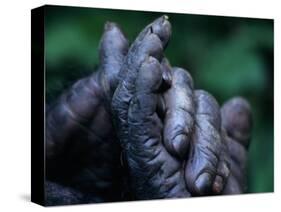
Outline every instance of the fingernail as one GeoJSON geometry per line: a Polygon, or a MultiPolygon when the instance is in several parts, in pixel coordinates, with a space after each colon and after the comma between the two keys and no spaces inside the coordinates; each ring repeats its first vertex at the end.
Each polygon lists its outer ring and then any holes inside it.
{"type": "Polygon", "coordinates": [[[208,192],[208,190],[210,190],[211,185],[211,181],[212,179],[210,174],[208,173],[204,173],[200,175],[195,182],[195,186],[198,193],[200,194],[204,194],[208,192]]]}
{"type": "Polygon", "coordinates": [[[163,70],[162,77],[163,81],[162,84],[163,84],[161,88],[161,90],[165,91],[171,87],[172,83],[172,76],[169,70],[161,69],[163,70]]]}
{"type": "Polygon", "coordinates": [[[158,36],[162,42],[163,47],[165,47],[167,45],[171,35],[171,25],[169,21],[168,21],[164,16],[159,18],[152,24],[151,28],[152,32],[158,36]]]}
{"type": "Polygon", "coordinates": [[[220,194],[222,192],[223,188],[223,178],[220,176],[216,176],[213,186],[213,192],[216,194],[220,194]]]}

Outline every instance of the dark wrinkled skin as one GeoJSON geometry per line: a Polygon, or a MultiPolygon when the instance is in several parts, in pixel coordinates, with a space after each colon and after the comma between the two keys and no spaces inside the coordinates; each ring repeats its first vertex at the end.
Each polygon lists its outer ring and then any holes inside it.
{"type": "MultiPolygon", "coordinates": [[[[128,42],[123,34],[117,25],[112,23],[106,23],[105,30],[100,45],[100,65],[99,70],[88,77],[78,81],[55,102],[48,110],[46,116],[46,153],[47,179],[75,189],[87,196],[94,196],[98,200],[94,202],[117,201],[122,199],[123,188],[122,183],[123,176],[120,163],[120,147],[116,140],[116,136],[113,127],[109,107],[112,94],[117,82],[118,73],[128,48],[128,42]]],[[[92,200],[84,197],[80,195],[80,203],[93,202],[92,200]]],[[[47,204],[53,204],[53,202],[47,190],[47,204]]],[[[68,204],[63,198],[59,204],[68,204]]]]}
{"type": "Polygon", "coordinates": [[[215,99],[205,91],[194,90],[192,77],[182,68],[171,68],[163,52],[166,47],[171,35],[171,25],[164,15],[148,25],[138,36],[129,49],[127,40],[116,24],[107,22],[100,46],[100,67],[98,71],[90,76],[77,82],[67,91],[48,109],[46,125],[47,132],[46,147],[47,180],[46,187],[48,205],[145,199],[185,197],[203,195],[228,194],[242,193],[246,187],[245,177],[246,171],[247,148],[250,139],[251,125],[250,107],[243,98],[235,98],[226,103],[221,110],[215,99]]]}
{"type": "Polygon", "coordinates": [[[231,166],[231,173],[225,189],[223,193],[226,194],[239,194],[245,192],[247,188],[246,176],[247,164],[247,151],[251,137],[252,120],[251,109],[249,103],[244,99],[240,97],[236,97],[231,99],[224,104],[221,109],[222,126],[225,131],[225,138],[229,151],[230,160],[231,166]]]}

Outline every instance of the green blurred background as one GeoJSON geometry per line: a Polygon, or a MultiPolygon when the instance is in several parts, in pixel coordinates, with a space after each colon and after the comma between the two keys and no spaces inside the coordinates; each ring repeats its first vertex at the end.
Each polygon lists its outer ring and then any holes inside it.
{"type": "MultiPolygon", "coordinates": [[[[221,105],[227,99],[237,95],[246,97],[250,102],[253,110],[254,124],[252,144],[249,150],[250,154],[249,161],[249,185],[248,192],[272,192],[274,187],[273,152],[273,20],[198,15],[176,14],[165,13],[169,17],[173,30],[172,38],[166,51],[166,55],[173,66],[180,66],[188,70],[194,78],[196,88],[205,89],[214,95],[221,105]]],[[[120,25],[130,41],[132,42],[139,32],[149,23],[164,13],[112,10],[68,7],[47,6],[45,24],[46,63],[46,80],[47,103],[51,102],[65,89],[78,79],[89,74],[95,70],[98,65],[98,46],[103,30],[104,22],[109,21],[116,22],[120,25]]]]}

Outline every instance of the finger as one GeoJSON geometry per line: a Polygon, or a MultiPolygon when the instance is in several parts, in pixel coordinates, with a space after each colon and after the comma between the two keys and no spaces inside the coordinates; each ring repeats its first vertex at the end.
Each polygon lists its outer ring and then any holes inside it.
{"type": "MultiPolygon", "coordinates": [[[[127,53],[129,44],[125,36],[121,30],[118,25],[112,22],[107,22],[104,28],[104,32],[100,42],[99,49],[100,69],[101,67],[103,77],[100,79],[108,79],[102,81],[104,89],[112,94],[117,86],[118,82],[118,75],[125,56],[127,53]]],[[[104,93],[110,93],[106,92],[104,93]]]]}
{"type": "Polygon", "coordinates": [[[161,62],[161,67],[163,72],[162,75],[162,79],[163,79],[160,89],[161,94],[163,92],[164,92],[171,87],[172,83],[172,69],[167,58],[163,58],[161,62]]]}
{"type": "Polygon", "coordinates": [[[157,109],[157,113],[159,117],[163,122],[165,118],[166,109],[166,105],[164,95],[165,92],[171,87],[172,83],[172,69],[167,58],[163,58],[161,62],[162,76],[162,82],[160,87],[158,91],[159,95],[158,96],[157,109]]]}
{"type": "Polygon", "coordinates": [[[252,120],[251,109],[249,103],[244,98],[238,97],[236,97],[229,100],[222,106],[221,110],[222,122],[222,126],[226,129],[227,135],[240,143],[247,148],[249,146],[250,136],[251,138],[252,120]]]}
{"type": "Polygon", "coordinates": [[[236,97],[231,99],[224,104],[221,109],[222,123],[223,128],[226,130],[226,138],[227,144],[229,151],[230,156],[231,172],[235,179],[236,179],[236,183],[240,186],[242,192],[246,190],[247,182],[247,171],[246,173],[247,167],[247,149],[249,145],[251,134],[252,124],[252,120],[251,109],[249,103],[244,99],[240,97],[236,97]]]}
{"type": "MultiPolygon", "coordinates": [[[[93,116],[95,111],[99,110],[100,96],[102,92],[97,84],[91,77],[87,77],[78,81],[55,102],[50,106],[46,115],[46,161],[52,160],[56,165],[57,157],[63,152],[64,148],[68,141],[72,140],[73,142],[73,137],[78,134],[83,134],[82,126],[86,125],[93,116]]],[[[100,132],[98,133],[104,132],[104,128],[101,132],[95,128],[94,133],[100,132]]],[[[107,116],[106,113],[103,118],[107,116]]]]}
{"type": "Polygon", "coordinates": [[[124,78],[128,71],[133,73],[132,68],[138,70],[140,66],[147,56],[152,56],[160,60],[163,56],[163,50],[166,46],[171,35],[171,25],[168,20],[167,16],[163,16],[151,22],[151,24],[147,25],[137,37],[129,49],[129,53],[127,57],[127,65],[123,66],[120,74],[120,78],[124,78]]]}
{"type": "Polygon", "coordinates": [[[217,168],[219,161],[219,155],[222,149],[222,143],[220,135],[220,122],[221,124],[219,107],[216,101],[211,95],[204,91],[195,91],[194,97],[195,101],[195,125],[193,138],[191,143],[191,147],[188,161],[186,167],[185,172],[185,176],[188,187],[193,194],[194,195],[202,195],[211,193],[213,183],[215,179],[217,172],[217,168]]]}
{"type": "Polygon", "coordinates": [[[161,140],[161,129],[162,125],[160,119],[156,116],[157,96],[156,91],[161,84],[162,79],[162,75],[160,65],[156,59],[152,57],[148,57],[146,61],[141,65],[137,80],[136,81],[136,87],[135,92],[130,103],[128,111],[128,125],[131,127],[127,129],[128,131],[129,142],[124,144],[124,147],[127,152],[131,154],[133,158],[138,158],[139,155],[140,160],[145,160],[154,154],[151,147],[159,145],[161,140]],[[137,149],[140,151],[133,151],[137,149]]]}
{"type": "Polygon", "coordinates": [[[156,112],[157,98],[156,90],[160,87],[162,80],[162,71],[159,63],[156,59],[152,57],[148,57],[147,59],[141,66],[136,83],[135,95],[130,104],[129,118],[136,121],[145,119],[149,116],[153,115],[156,112]],[[132,115],[130,112],[136,113],[137,116],[132,115]],[[139,107],[139,110],[138,110],[134,107],[139,107]]]}
{"type": "Polygon", "coordinates": [[[138,197],[142,196],[145,191],[150,193],[154,192],[152,188],[157,184],[158,179],[153,180],[151,176],[159,171],[160,161],[164,159],[161,153],[162,152],[160,144],[161,140],[161,133],[162,125],[160,119],[156,116],[157,96],[155,92],[160,85],[162,81],[160,64],[156,59],[149,57],[141,66],[136,84],[136,92],[130,103],[128,117],[130,142],[127,146],[127,156],[132,180],[135,180],[134,186],[136,190],[136,194],[138,197]]]}
{"type": "Polygon", "coordinates": [[[166,18],[162,17],[157,19],[151,24],[142,31],[136,40],[132,45],[128,53],[121,69],[121,81],[118,86],[114,94],[112,102],[112,108],[115,119],[119,119],[116,122],[116,127],[122,142],[122,143],[126,143],[128,137],[127,134],[128,133],[126,120],[130,101],[133,95],[135,87],[135,83],[141,64],[151,56],[157,58],[162,57],[159,55],[163,55],[163,47],[167,41],[166,41],[170,35],[170,28],[170,24],[166,18]],[[155,33],[153,30],[150,29],[155,29],[155,33]]]}
{"type": "Polygon", "coordinates": [[[169,39],[171,35],[171,26],[168,21],[168,16],[164,15],[156,19],[151,23],[146,26],[141,32],[136,39],[134,43],[134,46],[138,46],[144,39],[147,35],[148,34],[154,33],[154,34],[158,35],[165,48],[168,43],[169,39]],[[164,23],[165,27],[162,26],[164,23]]]}
{"type": "Polygon", "coordinates": [[[166,148],[169,152],[175,156],[182,158],[186,156],[192,134],[193,127],[194,123],[194,115],[193,92],[193,81],[191,77],[187,71],[183,69],[179,68],[174,68],[172,74],[172,85],[170,89],[165,93],[164,98],[166,106],[166,114],[164,123],[164,143],[166,148]]]}
{"type": "Polygon", "coordinates": [[[247,167],[247,153],[248,155],[246,148],[241,144],[237,142],[231,138],[227,136],[227,138],[226,138],[229,151],[230,159],[230,163],[231,171],[232,175],[236,178],[238,183],[239,183],[240,187],[244,189],[246,186],[246,181],[247,171],[246,173],[247,167]]]}
{"type": "MultiPolygon", "coordinates": [[[[162,71],[159,63],[154,57],[149,57],[142,65],[139,72],[138,77],[136,81],[136,90],[134,96],[131,101],[128,113],[128,119],[129,125],[139,133],[131,133],[134,138],[140,136],[145,141],[147,136],[147,138],[152,136],[150,132],[152,132],[158,135],[157,141],[160,142],[160,134],[161,130],[156,127],[160,124],[154,121],[157,120],[156,115],[157,97],[156,90],[160,87],[162,79],[162,71]],[[152,127],[153,124],[158,124],[154,127],[152,127]],[[151,125],[148,128],[147,124],[151,125]],[[141,124],[145,124],[142,127],[141,124]]],[[[130,142],[130,145],[144,145],[138,140],[140,139],[135,139],[137,144],[130,142]]]]}
{"type": "MultiPolygon", "coordinates": [[[[228,161],[223,157],[223,158],[220,158],[220,159],[217,170],[217,175],[215,177],[212,189],[214,194],[221,194],[221,193],[223,190],[228,179],[230,172],[230,165],[228,161]]],[[[223,152],[222,154],[224,154],[223,152]]]]}
{"type": "Polygon", "coordinates": [[[162,82],[162,70],[158,61],[154,57],[149,57],[141,66],[136,83],[136,90],[134,95],[130,104],[128,116],[130,142],[127,146],[127,157],[134,189],[137,197],[142,199],[189,196],[189,193],[186,191],[184,181],[180,171],[181,163],[170,156],[163,146],[162,143],[162,123],[156,113],[157,99],[157,92],[159,89],[162,82]]]}
{"type": "Polygon", "coordinates": [[[213,189],[213,194],[221,194],[229,177],[230,173],[231,162],[230,161],[230,155],[227,143],[226,134],[225,130],[221,130],[221,134],[222,148],[219,159],[219,162],[217,168],[217,174],[214,181],[212,191],[213,189]]]}

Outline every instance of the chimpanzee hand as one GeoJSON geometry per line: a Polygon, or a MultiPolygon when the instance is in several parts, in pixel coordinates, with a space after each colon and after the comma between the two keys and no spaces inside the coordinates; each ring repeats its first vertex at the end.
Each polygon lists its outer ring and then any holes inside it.
{"type": "Polygon", "coordinates": [[[57,184],[47,183],[47,204],[64,204],[69,203],[69,199],[70,193],[79,203],[86,202],[109,201],[120,200],[122,189],[122,173],[120,170],[120,149],[119,144],[115,141],[116,137],[112,125],[112,121],[109,108],[112,94],[117,85],[119,70],[124,58],[127,53],[128,43],[125,37],[117,25],[113,23],[107,23],[100,44],[99,54],[100,56],[100,65],[99,70],[88,77],[78,81],[53,104],[49,108],[46,114],[46,166],[47,180],[51,180],[60,184],[60,188],[66,186],[65,190],[70,190],[73,192],[61,192],[59,196],[56,192],[59,191],[52,188],[57,184]],[[87,197],[81,197],[80,193],[87,194],[87,197]],[[68,193],[67,197],[62,196],[68,193]]]}
{"type": "MultiPolygon", "coordinates": [[[[244,170],[245,158],[240,159],[235,152],[227,153],[229,147],[242,152],[236,144],[238,140],[231,132],[236,129],[236,134],[245,128],[235,128],[228,129],[226,123],[233,123],[232,119],[222,119],[224,126],[221,131],[219,108],[214,98],[204,91],[193,91],[193,84],[192,79],[186,71],[178,68],[171,69],[163,57],[163,50],[167,44],[171,33],[171,26],[164,15],[146,27],[137,38],[127,54],[128,43],[121,31],[114,23],[107,23],[100,47],[100,70],[87,78],[80,80],[65,93],[61,96],[59,100],[48,109],[46,119],[46,151],[47,179],[54,182],[47,182],[47,204],[61,204],[129,200],[121,195],[125,190],[123,183],[125,173],[121,170],[119,158],[121,149],[116,139],[115,130],[112,126],[112,119],[110,111],[111,98],[118,83],[119,85],[112,102],[113,111],[115,116],[118,136],[121,142],[128,165],[132,190],[132,194],[138,199],[144,199],[174,197],[184,197],[192,195],[217,194],[223,190],[224,194],[241,192],[244,182],[244,170]],[[228,163],[236,163],[236,169],[230,173],[230,177],[226,180],[229,172],[228,163]]],[[[230,106],[232,112],[236,111],[230,106]]]]}
{"type": "MultiPolygon", "coordinates": [[[[208,92],[201,90],[193,90],[193,81],[188,72],[180,68],[173,68],[172,72],[173,76],[172,85],[170,89],[164,93],[165,110],[166,112],[164,120],[164,129],[163,133],[164,139],[164,144],[169,153],[182,160],[184,164],[182,168],[185,174],[185,182],[189,191],[193,196],[200,195],[209,195],[221,193],[227,181],[229,173],[229,154],[226,142],[221,131],[221,120],[219,106],[215,99],[208,92]]],[[[162,63],[162,67],[170,67],[162,63]]]]}
{"type": "MultiPolygon", "coordinates": [[[[110,111],[109,111],[111,96],[118,82],[119,74],[119,70],[124,61],[136,59],[141,60],[146,56],[145,52],[134,54],[132,50],[127,56],[127,50],[128,44],[124,36],[119,28],[114,24],[110,23],[106,25],[105,30],[100,46],[100,60],[101,62],[99,71],[87,78],[78,81],[51,106],[47,112],[46,131],[47,131],[46,150],[47,180],[52,180],[46,184],[47,198],[47,204],[68,204],[71,198],[76,203],[122,200],[127,199],[123,194],[127,188],[123,184],[124,178],[120,162],[120,148],[119,144],[116,140],[115,132],[112,127],[110,111]],[[56,194],[58,190],[62,191],[60,195],[56,194]],[[56,185],[59,185],[59,189],[56,189],[56,185]]],[[[161,24],[164,18],[162,17],[146,27],[133,44],[131,49],[141,45],[143,36],[153,30],[155,32],[163,30],[161,24]]],[[[143,45],[155,45],[149,41],[146,41],[143,45]]]]}
{"type": "MultiPolygon", "coordinates": [[[[218,194],[222,192],[224,194],[240,194],[245,192],[247,188],[247,184],[246,180],[247,176],[247,162],[248,154],[247,150],[250,142],[252,126],[252,117],[250,105],[246,100],[240,97],[235,97],[225,102],[221,109],[221,124],[220,135],[222,140],[220,146],[215,148],[217,149],[221,148],[219,156],[221,162],[217,164],[217,174],[210,194],[218,194]],[[227,178],[228,172],[230,168],[229,178],[227,178]],[[223,166],[229,166],[228,168],[223,166]]],[[[187,140],[186,135],[192,135],[192,133],[196,133],[196,124],[202,124],[202,121],[197,119],[194,127],[192,129],[192,115],[194,112],[193,106],[198,107],[198,103],[196,106],[196,94],[199,91],[195,91],[195,106],[192,102],[192,80],[188,73],[181,69],[177,68],[173,73],[174,77],[171,89],[164,95],[164,100],[166,103],[166,111],[172,104],[171,108],[176,105],[180,108],[179,111],[184,110],[186,112],[179,112],[174,109],[175,113],[167,113],[166,120],[164,123],[164,143],[168,151],[172,154],[181,158],[186,154],[188,147],[190,148],[189,162],[194,160],[194,152],[196,152],[196,146],[193,141],[190,147],[187,140]],[[186,75],[186,82],[176,84],[175,82],[184,79],[184,75],[186,75]],[[175,139],[182,129],[184,129],[183,137],[181,134],[179,139],[175,139]],[[182,72],[182,76],[177,77],[177,73],[182,72]],[[170,114],[172,118],[168,118],[170,114]],[[189,116],[189,119],[184,118],[189,116]]],[[[186,182],[193,194],[198,195],[206,194],[206,192],[197,192],[194,186],[191,173],[195,170],[196,172],[196,165],[192,166],[186,168],[186,182]]],[[[204,152],[202,157],[195,156],[201,162],[205,153],[210,155],[209,151],[216,152],[208,147],[206,152],[202,149],[197,152],[204,152]]],[[[162,66],[165,70],[170,67],[166,65],[164,67],[162,61],[162,66]]],[[[207,186],[207,181],[203,181],[203,185],[207,186]]],[[[210,109],[209,114],[216,110],[210,109]]],[[[203,106],[205,109],[209,106],[205,105],[203,106]]],[[[210,163],[211,158],[207,159],[210,163]]],[[[210,144],[214,146],[216,144],[212,143],[210,144]]],[[[209,129],[205,131],[210,132],[209,129]]],[[[198,129],[203,129],[203,127],[198,129]]]]}
{"type": "Polygon", "coordinates": [[[182,69],[178,68],[171,70],[163,56],[163,50],[171,33],[169,21],[163,18],[156,21],[162,21],[162,26],[159,30],[145,29],[140,36],[140,43],[132,46],[128,53],[136,56],[126,59],[121,69],[123,76],[114,94],[112,101],[112,108],[116,124],[116,128],[124,153],[124,157],[128,167],[130,184],[136,199],[146,199],[176,197],[186,197],[192,195],[216,194],[222,192],[229,173],[229,168],[224,140],[221,135],[221,128],[220,109],[215,99],[205,91],[193,91],[193,83],[189,74],[182,69]],[[169,81],[169,72],[171,77],[171,88],[161,93],[163,81],[169,81]],[[141,57],[138,57],[144,53],[147,55],[141,57]]]}
{"type": "Polygon", "coordinates": [[[251,135],[252,123],[252,118],[251,109],[249,103],[244,99],[240,97],[235,97],[226,102],[221,108],[222,124],[224,135],[227,145],[230,158],[231,170],[230,176],[224,189],[223,194],[240,194],[246,191],[247,187],[246,176],[247,178],[247,151],[249,144],[251,135]]]}

